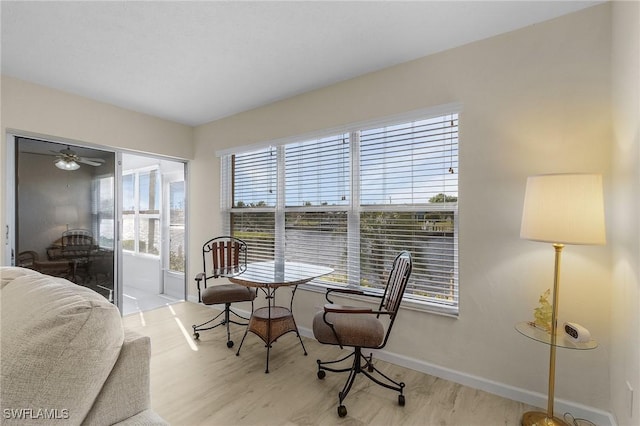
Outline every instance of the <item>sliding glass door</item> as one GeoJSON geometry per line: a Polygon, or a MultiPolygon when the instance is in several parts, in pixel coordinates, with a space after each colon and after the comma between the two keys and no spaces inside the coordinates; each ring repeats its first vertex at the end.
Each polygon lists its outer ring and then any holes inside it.
{"type": "Polygon", "coordinates": [[[116,304],[115,287],[116,209],[115,153],[91,148],[63,144],[26,137],[15,137],[16,164],[15,177],[15,265],[32,268],[47,274],[63,277],[97,292],[116,304]]]}

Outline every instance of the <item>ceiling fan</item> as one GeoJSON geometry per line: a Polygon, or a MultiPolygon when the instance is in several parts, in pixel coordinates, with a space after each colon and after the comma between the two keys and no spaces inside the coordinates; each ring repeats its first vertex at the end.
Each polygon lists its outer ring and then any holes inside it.
{"type": "Polygon", "coordinates": [[[59,151],[50,151],[56,155],[56,159],[54,162],[55,166],[63,170],[76,170],[80,167],[79,163],[85,164],[93,166],[99,166],[105,163],[105,160],[100,158],[93,158],[81,157],[77,155],[75,151],[71,150],[68,145],[67,148],[59,151]]]}

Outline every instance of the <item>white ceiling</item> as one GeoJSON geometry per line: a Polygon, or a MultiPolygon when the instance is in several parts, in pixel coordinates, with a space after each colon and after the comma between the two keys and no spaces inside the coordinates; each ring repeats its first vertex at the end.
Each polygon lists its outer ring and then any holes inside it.
{"type": "Polygon", "coordinates": [[[329,1],[247,2],[215,1],[61,2],[1,1],[2,74],[7,75],[189,125],[198,125],[367,73],[556,17],[597,4],[602,1],[380,1],[333,2],[329,1]]]}

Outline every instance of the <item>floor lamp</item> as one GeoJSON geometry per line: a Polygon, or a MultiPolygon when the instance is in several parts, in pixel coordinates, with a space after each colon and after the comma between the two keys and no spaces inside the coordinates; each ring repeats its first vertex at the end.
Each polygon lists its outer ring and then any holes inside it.
{"type": "Polygon", "coordinates": [[[605,244],[605,230],[602,177],[594,174],[555,174],[532,176],[527,179],[520,237],[529,240],[552,243],[555,250],[555,261],[550,343],[548,397],[547,412],[526,412],[522,419],[522,426],[537,426],[568,425],[564,421],[554,416],[554,394],[557,318],[561,253],[565,244],[575,244],[600,245],[605,244]]]}

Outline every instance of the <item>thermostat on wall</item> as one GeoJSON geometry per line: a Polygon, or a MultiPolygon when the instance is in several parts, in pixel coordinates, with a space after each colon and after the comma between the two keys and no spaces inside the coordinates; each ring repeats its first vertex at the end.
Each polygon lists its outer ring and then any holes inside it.
{"type": "Polygon", "coordinates": [[[570,339],[576,342],[586,342],[590,341],[591,337],[590,332],[584,327],[576,323],[568,322],[564,322],[564,328],[565,332],[570,339]]]}

